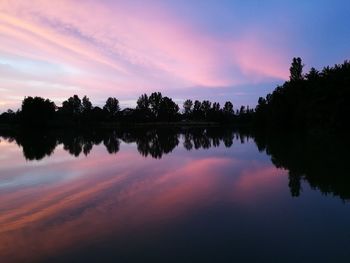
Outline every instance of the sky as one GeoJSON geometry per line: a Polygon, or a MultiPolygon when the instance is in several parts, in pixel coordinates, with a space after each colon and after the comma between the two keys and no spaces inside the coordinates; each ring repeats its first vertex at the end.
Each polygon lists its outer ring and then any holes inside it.
{"type": "Polygon", "coordinates": [[[349,24],[350,0],[219,0],[83,0],[0,0],[0,112],[9,108],[18,109],[24,96],[41,96],[55,101],[57,105],[74,94],[81,96],[87,95],[94,105],[102,106],[108,97],[117,97],[122,107],[133,107],[141,94],[156,91],[173,98],[180,106],[186,98],[202,100],[207,99],[223,103],[229,99],[237,109],[241,105],[255,106],[259,97],[263,96],[288,79],[292,57],[301,56],[306,70],[312,66],[320,69],[324,66],[339,63],[350,58],[350,28],[349,24]]]}

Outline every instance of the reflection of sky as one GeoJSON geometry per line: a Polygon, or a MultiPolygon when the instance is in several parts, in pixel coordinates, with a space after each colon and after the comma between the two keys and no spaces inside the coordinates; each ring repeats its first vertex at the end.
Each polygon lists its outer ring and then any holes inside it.
{"type": "Polygon", "coordinates": [[[167,1],[149,0],[143,1],[95,0],[82,2],[66,0],[56,1],[34,1],[5,0],[0,2],[0,91],[5,90],[0,95],[0,110],[19,107],[22,97],[39,95],[51,98],[58,103],[75,93],[81,96],[87,94],[95,104],[102,104],[108,96],[117,96],[125,106],[130,106],[141,93],[159,90],[179,101],[189,98],[217,100],[222,103],[227,99],[233,100],[234,105],[248,104],[254,106],[258,97],[265,94],[288,77],[288,69],[292,56],[302,56],[308,68],[341,63],[349,53],[348,45],[350,34],[347,18],[350,8],[347,0],[329,1],[279,1],[216,1],[212,0],[194,1],[167,1]]]}
{"type": "MultiPolygon", "coordinates": [[[[175,246],[184,238],[189,242],[197,245],[214,240],[217,245],[229,238],[231,245],[237,249],[244,244],[257,251],[264,248],[264,244],[257,244],[265,239],[273,246],[281,246],[281,242],[296,242],[295,227],[308,228],[314,236],[321,238],[320,229],[328,229],[333,236],[340,233],[341,227],[346,225],[350,215],[338,199],[326,198],[304,186],[304,194],[299,199],[292,199],[289,192],[287,172],[275,168],[265,154],[260,154],[252,141],[242,144],[236,140],[231,148],[220,147],[203,150],[186,151],[181,145],[160,160],[142,157],[137,151],[135,144],[122,144],[119,152],[114,155],[108,155],[103,145],[96,146],[88,156],[72,157],[60,147],[56,148],[55,154],[40,161],[26,162],[21,154],[21,150],[14,144],[3,141],[0,144],[1,155],[0,164],[0,255],[2,259],[17,260],[30,258],[34,261],[51,256],[61,256],[65,253],[75,253],[86,246],[101,250],[111,247],[106,253],[122,253],[118,248],[111,248],[117,244],[127,251],[140,245],[144,248],[154,245],[161,249],[169,249],[163,239],[168,237],[181,238],[177,241],[173,240],[175,246]],[[337,225],[334,218],[323,215],[324,212],[337,214],[337,225]],[[317,223],[307,224],[317,218],[317,223]]],[[[304,238],[296,248],[310,241],[311,236],[305,233],[304,238]]],[[[326,239],[320,239],[319,245],[327,245],[326,239]]],[[[290,253],[288,246],[280,250],[290,253]]],[[[87,251],[83,249],[84,253],[78,257],[88,255],[87,251]]],[[[139,253],[147,253],[141,249],[139,253]]]]}

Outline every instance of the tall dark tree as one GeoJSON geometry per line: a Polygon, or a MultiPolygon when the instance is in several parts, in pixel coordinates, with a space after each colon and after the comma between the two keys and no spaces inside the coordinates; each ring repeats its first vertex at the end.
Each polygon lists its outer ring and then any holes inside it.
{"type": "Polygon", "coordinates": [[[183,103],[184,114],[187,115],[189,115],[190,114],[192,110],[193,104],[192,100],[188,99],[183,103]]]}
{"type": "Polygon", "coordinates": [[[92,104],[87,96],[84,96],[82,100],[82,112],[87,113],[91,111],[93,107],[92,104]]]}
{"type": "Polygon", "coordinates": [[[201,102],[197,100],[195,100],[193,108],[194,111],[200,111],[201,109],[201,102]]]}
{"type": "Polygon", "coordinates": [[[197,120],[201,119],[203,118],[202,109],[201,111],[202,106],[201,102],[197,100],[195,100],[193,107],[193,112],[192,114],[194,119],[197,120]]]}
{"type": "Polygon", "coordinates": [[[150,95],[149,100],[151,110],[156,117],[158,117],[161,103],[163,98],[161,93],[159,92],[154,92],[150,95]]]}
{"type": "Polygon", "coordinates": [[[158,116],[161,120],[166,121],[171,121],[175,120],[177,114],[179,110],[179,108],[177,104],[171,99],[167,97],[163,97],[160,104],[159,110],[159,114],[158,116]]]}
{"type": "Polygon", "coordinates": [[[137,101],[137,109],[144,110],[150,109],[149,108],[150,104],[149,99],[147,95],[148,94],[144,94],[140,96],[137,101]]]}
{"type": "Polygon", "coordinates": [[[292,64],[290,68],[290,81],[295,81],[302,80],[303,78],[302,72],[303,70],[304,64],[303,66],[302,61],[300,57],[296,58],[293,58],[292,64]]]}
{"type": "Polygon", "coordinates": [[[220,103],[216,102],[214,102],[212,106],[212,110],[215,112],[219,112],[220,110],[220,103]]]}
{"type": "Polygon", "coordinates": [[[315,80],[319,79],[320,75],[320,73],[313,67],[312,67],[309,72],[309,73],[305,75],[307,76],[305,76],[307,80],[311,81],[315,81],[315,80]]]}
{"type": "Polygon", "coordinates": [[[230,101],[226,101],[224,105],[223,110],[225,113],[233,114],[234,110],[233,109],[233,105],[230,101]]]}
{"type": "Polygon", "coordinates": [[[246,109],[245,106],[242,105],[240,108],[239,114],[241,115],[246,113],[246,109]]]}
{"type": "Polygon", "coordinates": [[[205,119],[206,118],[208,114],[211,107],[211,102],[208,100],[203,100],[201,104],[201,110],[204,115],[205,119]]]}
{"type": "Polygon", "coordinates": [[[73,95],[75,96],[71,97],[67,100],[62,103],[62,111],[67,114],[70,115],[74,115],[74,116],[78,115],[82,112],[82,108],[83,109],[81,100],[78,95],[73,95]]]}
{"type": "Polygon", "coordinates": [[[109,97],[106,102],[103,108],[110,116],[114,116],[120,111],[119,100],[115,98],[109,97]]]}
{"type": "Polygon", "coordinates": [[[206,121],[209,121],[220,122],[222,118],[222,112],[220,106],[220,104],[218,102],[214,102],[212,105],[212,107],[207,114],[206,119],[206,121]]]}
{"type": "Polygon", "coordinates": [[[46,125],[49,120],[53,118],[55,111],[56,107],[55,103],[47,99],[46,99],[39,97],[26,97],[23,101],[22,103],[21,112],[22,121],[27,124],[44,125],[46,125]]]}

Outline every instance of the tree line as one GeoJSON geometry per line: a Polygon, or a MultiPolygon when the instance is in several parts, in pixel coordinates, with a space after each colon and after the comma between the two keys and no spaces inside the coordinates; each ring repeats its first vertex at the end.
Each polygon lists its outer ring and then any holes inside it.
{"type": "Polygon", "coordinates": [[[290,70],[290,79],[282,85],[277,87],[271,94],[267,94],[265,98],[260,97],[254,115],[254,122],[257,126],[270,128],[289,129],[307,130],[311,129],[324,130],[342,130],[350,128],[350,106],[350,62],[346,61],[342,64],[337,64],[333,67],[324,67],[321,71],[311,68],[309,72],[305,74],[302,72],[304,67],[301,58],[294,58],[290,70]]]}
{"type": "Polygon", "coordinates": [[[269,155],[273,164],[278,168],[285,169],[288,173],[288,185],[290,190],[291,196],[296,197],[302,195],[303,189],[303,183],[308,183],[312,189],[317,189],[323,194],[337,196],[345,201],[350,200],[350,178],[348,175],[348,154],[350,146],[350,139],[347,133],[339,134],[325,133],[312,133],[284,132],[277,131],[264,132],[256,128],[251,135],[260,152],[264,152],[269,155]]]}
{"type": "Polygon", "coordinates": [[[69,125],[81,125],[95,123],[142,123],[165,122],[212,122],[243,126],[241,125],[268,128],[307,130],[311,129],[326,130],[336,130],[349,129],[350,103],[350,62],[346,61],[342,64],[338,64],[333,67],[328,66],[319,71],[312,67],[308,73],[303,73],[304,66],[300,58],[293,58],[290,70],[290,79],[278,87],[264,98],[260,97],[255,109],[243,106],[235,110],[233,105],[229,100],[222,106],[217,102],[211,102],[207,100],[199,101],[185,100],[181,109],[171,98],[164,96],[159,92],[154,92],[149,95],[143,94],[138,98],[136,108],[128,108],[121,110],[118,98],[108,97],[103,107],[93,106],[89,98],[85,95],[82,99],[75,95],[69,98],[59,106],[50,100],[39,97],[25,97],[22,103],[21,109],[16,112],[9,110],[0,115],[0,123],[19,123],[27,127],[54,125],[60,126],[69,125]]]}
{"type": "Polygon", "coordinates": [[[73,156],[78,157],[82,155],[88,156],[96,145],[103,145],[109,154],[116,154],[120,151],[121,143],[135,143],[140,155],[156,159],[160,159],[169,154],[177,147],[181,146],[188,151],[203,149],[204,150],[221,146],[229,148],[237,144],[243,144],[252,140],[260,152],[264,152],[271,157],[271,162],[278,168],[282,168],[288,171],[288,185],[292,196],[296,197],[302,194],[302,182],[307,182],[312,188],[320,190],[324,194],[331,194],[339,197],[344,200],[350,200],[350,178],[348,174],[348,150],[350,146],[349,135],[315,134],[288,132],[267,132],[257,129],[236,129],[229,127],[223,129],[219,127],[154,127],[106,129],[45,129],[37,131],[17,130],[0,130],[0,138],[17,144],[21,149],[26,160],[40,160],[53,154],[58,145],[62,145],[64,150],[73,156]]]}
{"type": "Polygon", "coordinates": [[[51,100],[40,97],[25,97],[22,103],[21,109],[16,112],[9,110],[0,115],[0,122],[5,123],[19,123],[28,126],[38,126],[78,124],[79,125],[95,123],[138,123],[191,121],[224,123],[222,122],[247,122],[251,120],[253,112],[249,107],[241,106],[240,110],[235,111],[232,103],[228,100],[222,108],[218,102],[213,103],[208,100],[199,101],[187,99],[182,106],[182,110],[171,98],[164,96],[159,92],[154,92],[149,95],[145,94],[141,95],[138,99],[136,108],[126,108],[121,111],[119,100],[113,97],[109,97],[102,108],[97,106],[93,106],[89,98],[85,96],[81,99],[77,94],[64,101],[60,107],[59,107],[51,100]]]}
{"type": "Polygon", "coordinates": [[[0,130],[0,138],[13,142],[22,148],[23,154],[26,160],[40,160],[53,154],[55,149],[59,145],[63,145],[63,149],[73,156],[77,157],[82,154],[86,156],[89,155],[95,145],[103,144],[109,154],[115,154],[119,152],[121,142],[130,143],[136,143],[138,152],[143,156],[160,159],[165,155],[171,153],[183,140],[183,147],[188,150],[208,149],[212,147],[219,147],[221,144],[228,148],[233,145],[234,140],[238,140],[244,144],[247,135],[241,131],[239,133],[231,127],[225,129],[221,129],[217,127],[171,127],[153,128],[149,127],[139,128],[97,129],[57,129],[27,130],[0,130]]]}

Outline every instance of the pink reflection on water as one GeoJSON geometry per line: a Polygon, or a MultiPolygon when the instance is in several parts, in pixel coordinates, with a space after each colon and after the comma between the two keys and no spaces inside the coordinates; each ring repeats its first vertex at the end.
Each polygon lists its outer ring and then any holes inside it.
{"type": "MultiPolygon", "coordinates": [[[[274,179],[277,172],[272,168],[257,162],[254,169],[246,169],[247,161],[229,157],[198,156],[195,151],[184,154],[174,154],[160,160],[145,158],[138,154],[133,146],[122,145],[120,153],[113,155],[106,154],[104,147],[97,146],[88,157],[74,159],[60,148],[47,160],[35,164],[28,162],[16,170],[17,176],[21,173],[27,173],[26,177],[35,177],[35,172],[40,172],[43,180],[35,184],[17,184],[13,191],[0,192],[0,256],[10,262],[15,262],[30,258],[35,261],[81,246],[111,237],[121,237],[130,232],[140,231],[161,225],[171,225],[188,218],[191,214],[226,200],[228,196],[233,196],[241,203],[253,196],[258,187],[277,192],[279,181],[275,184],[274,179]],[[56,178],[63,174],[73,174],[60,180],[45,180],[45,176],[56,178]],[[229,189],[224,187],[231,185],[235,186],[229,189]]],[[[18,147],[12,144],[7,146],[9,160],[18,158],[18,151],[11,151],[10,147],[18,147]]],[[[7,168],[1,161],[0,170],[7,168]]],[[[23,159],[16,159],[19,164],[23,164],[23,159]]]]}
{"type": "Polygon", "coordinates": [[[263,165],[255,164],[255,165],[241,172],[239,177],[237,181],[233,185],[233,189],[232,193],[234,200],[245,203],[250,202],[255,202],[261,198],[265,198],[270,196],[279,191],[284,190],[286,183],[286,178],[287,171],[279,169],[273,166],[269,165],[263,165]]]}

